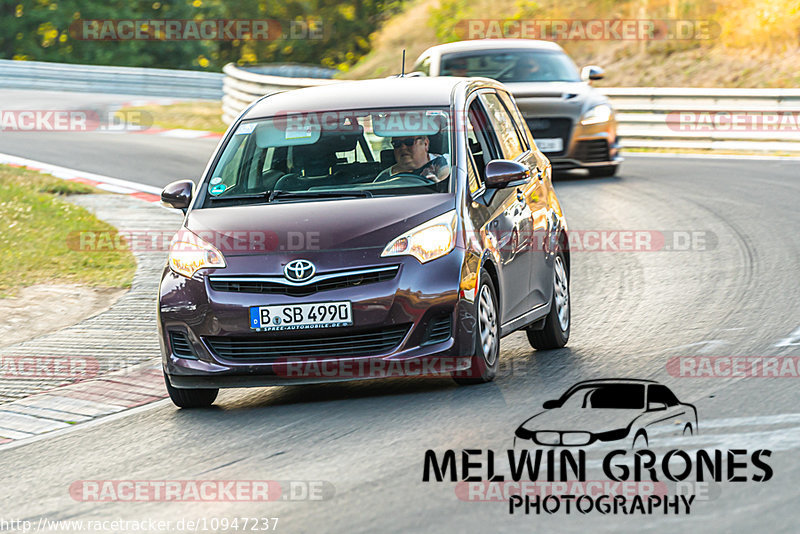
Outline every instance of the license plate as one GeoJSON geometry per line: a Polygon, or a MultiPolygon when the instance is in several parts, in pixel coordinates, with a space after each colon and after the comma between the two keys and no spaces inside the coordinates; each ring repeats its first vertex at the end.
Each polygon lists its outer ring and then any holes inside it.
{"type": "Polygon", "coordinates": [[[540,138],[535,140],[537,147],[543,152],[558,152],[563,150],[563,142],[562,138],[540,138]]]}
{"type": "Polygon", "coordinates": [[[250,327],[255,330],[265,331],[326,328],[348,326],[352,325],[352,311],[350,301],[337,301],[315,303],[260,306],[250,307],[250,327]]]}

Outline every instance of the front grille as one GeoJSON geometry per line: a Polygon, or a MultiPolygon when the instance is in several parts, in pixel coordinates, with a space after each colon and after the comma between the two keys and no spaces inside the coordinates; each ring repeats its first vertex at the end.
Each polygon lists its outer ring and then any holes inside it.
{"type": "Polygon", "coordinates": [[[582,162],[604,162],[610,160],[608,142],[603,139],[596,139],[594,140],[586,140],[578,142],[575,151],[575,159],[576,159],[582,162]]]}
{"type": "Polygon", "coordinates": [[[174,355],[185,358],[196,358],[196,357],[186,334],[182,332],[170,332],[169,334],[171,350],[174,355]]]}
{"type": "Polygon", "coordinates": [[[450,314],[445,315],[447,316],[441,316],[434,319],[430,322],[426,334],[426,338],[423,344],[426,345],[445,341],[450,338],[452,329],[452,318],[450,314]]]}
{"type": "Polygon", "coordinates": [[[322,291],[346,288],[391,280],[395,277],[398,271],[398,265],[393,267],[367,272],[358,272],[334,274],[327,278],[301,286],[294,286],[267,279],[238,280],[221,277],[210,277],[210,286],[214,291],[284,295],[299,297],[307,296],[322,291]]]}
{"type": "Polygon", "coordinates": [[[543,117],[541,118],[527,118],[526,122],[535,140],[542,138],[561,138],[563,142],[563,149],[558,152],[547,152],[546,156],[563,156],[568,149],[572,126],[572,120],[568,118],[557,118],[543,117]]]}
{"type": "Polygon", "coordinates": [[[399,325],[358,332],[346,332],[316,336],[309,335],[307,330],[280,337],[274,335],[209,337],[204,338],[210,348],[220,357],[231,360],[263,361],[267,362],[286,357],[345,357],[366,356],[384,353],[398,346],[408,331],[411,325],[399,325]]]}

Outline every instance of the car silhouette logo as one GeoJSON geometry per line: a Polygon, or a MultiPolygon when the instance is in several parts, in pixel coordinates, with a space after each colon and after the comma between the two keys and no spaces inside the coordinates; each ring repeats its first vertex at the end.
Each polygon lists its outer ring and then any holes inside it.
{"type": "Polygon", "coordinates": [[[544,402],[543,410],[521,424],[515,432],[515,444],[532,443],[539,446],[554,447],[587,446],[596,442],[627,441],[634,450],[648,447],[652,438],[666,433],[687,436],[695,435],[698,431],[697,410],[693,405],[679,401],[669,388],[657,382],[647,380],[625,379],[601,379],[581,382],[571,387],[558,399],[544,402]]]}
{"type": "Polygon", "coordinates": [[[289,262],[284,269],[284,275],[286,279],[292,282],[303,282],[311,279],[315,273],[315,268],[314,264],[307,260],[303,259],[299,259],[289,262]]]}

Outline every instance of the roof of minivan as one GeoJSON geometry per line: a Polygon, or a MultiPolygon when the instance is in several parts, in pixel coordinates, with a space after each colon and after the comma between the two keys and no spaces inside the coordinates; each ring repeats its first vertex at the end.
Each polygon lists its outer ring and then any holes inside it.
{"type": "MultiPolygon", "coordinates": [[[[263,99],[250,109],[245,118],[249,119],[298,112],[317,112],[388,107],[443,106],[450,106],[452,92],[455,86],[471,79],[455,77],[396,77],[392,78],[333,83],[321,86],[293,90],[275,94],[263,99]]],[[[489,86],[498,82],[480,79],[489,86]]]]}
{"type": "Polygon", "coordinates": [[[461,41],[438,45],[428,48],[422,55],[426,55],[430,53],[435,52],[441,55],[452,53],[486,50],[531,49],[559,51],[564,51],[557,43],[549,41],[525,39],[481,39],[479,40],[473,40],[461,41]]]}

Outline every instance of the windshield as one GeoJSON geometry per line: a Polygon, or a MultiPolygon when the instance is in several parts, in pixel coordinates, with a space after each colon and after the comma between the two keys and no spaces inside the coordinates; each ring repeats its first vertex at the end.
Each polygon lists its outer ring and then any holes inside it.
{"type": "Polygon", "coordinates": [[[579,408],[610,409],[644,409],[645,389],[643,384],[604,384],[602,385],[589,385],[578,388],[572,392],[568,398],[564,400],[561,407],[570,409],[579,408]]]}
{"type": "Polygon", "coordinates": [[[479,52],[452,54],[442,56],[441,74],[445,76],[475,76],[491,78],[503,82],[553,82],[557,81],[570,82],[580,81],[579,73],[575,65],[567,55],[558,51],[531,50],[505,51],[488,50],[479,52]]]}
{"type": "Polygon", "coordinates": [[[409,195],[449,191],[451,167],[451,154],[449,130],[449,114],[446,108],[386,108],[377,109],[306,113],[292,113],[241,123],[228,142],[209,179],[202,184],[203,201],[200,207],[213,207],[264,202],[325,200],[338,198],[409,195]]]}

